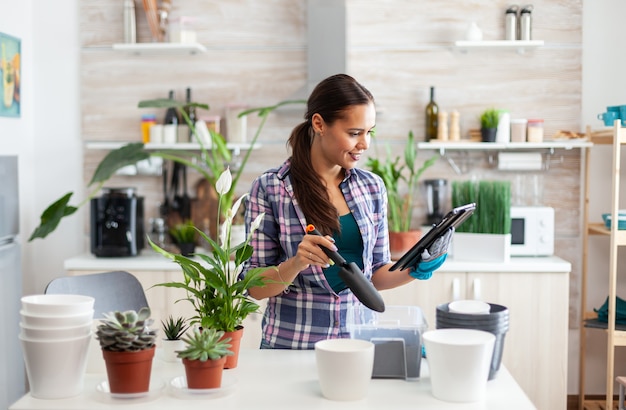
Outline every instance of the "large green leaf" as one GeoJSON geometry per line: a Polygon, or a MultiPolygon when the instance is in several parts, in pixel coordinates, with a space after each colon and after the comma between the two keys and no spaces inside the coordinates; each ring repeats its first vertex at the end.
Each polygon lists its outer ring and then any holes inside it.
{"type": "Polygon", "coordinates": [[[106,181],[111,178],[116,171],[125,166],[136,164],[140,160],[148,159],[150,155],[147,151],[144,150],[144,143],[130,143],[118,149],[109,152],[98,166],[89,184],[89,187],[95,183],[106,181]]]}
{"type": "Polygon", "coordinates": [[[161,99],[145,100],[141,101],[137,104],[139,108],[175,108],[181,109],[188,106],[193,107],[209,110],[209,104],[190,102],[185,102],[167,99],[168,98],[159,98],[161,99]]]}
{"type": "Polygon", "coordinates": [[[73,206],[68,206],[68,203],[73,193],[69,192],[49,206],[42,214],[40,220],[40,225],[34,230],[29,239],[29,241],[38,238],[44,238],[49,234],[54,231],[63,217],[68,216],[76,212],[77,208],[73,206]]]}

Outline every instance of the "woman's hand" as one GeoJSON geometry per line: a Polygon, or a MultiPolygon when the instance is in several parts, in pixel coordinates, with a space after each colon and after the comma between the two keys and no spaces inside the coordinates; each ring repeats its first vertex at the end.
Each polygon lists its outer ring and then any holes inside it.
{"type": "Polygon", "coordinates": [[[323,246],[334,251],[338,250],[337,249],[331,236],[304,235],[303,239],[298,246],[297,252],[294,258],[294,265],[302,270],[312,265],[320,266],[324,268],[328,267],[333,263],[325,253],[320,246],[323,246]]]}

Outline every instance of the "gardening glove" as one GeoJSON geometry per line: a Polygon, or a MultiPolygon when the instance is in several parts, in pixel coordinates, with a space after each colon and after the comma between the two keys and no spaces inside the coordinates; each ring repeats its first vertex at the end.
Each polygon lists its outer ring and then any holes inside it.
{"type": "Polygon", "coordinates": [[[454,232],[454,228],[450,228],[447,232],[438,239],[427,249],[422,252],[421,259],[416,266],[412,267],[409,273],[411,277],[421,280],[426,280],[430,278],[433,272],[441,266],[446,261],[449,246],[454,232]]]}

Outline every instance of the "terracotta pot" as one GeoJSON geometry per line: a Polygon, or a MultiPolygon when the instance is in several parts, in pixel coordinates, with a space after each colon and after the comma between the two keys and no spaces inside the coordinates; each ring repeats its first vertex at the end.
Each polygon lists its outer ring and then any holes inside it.
{"type": "Polygon", "coordinates": [[[210,360],[204,361],[196,360],[182,359],[185,369],[187,384],[188,389],[204,389],[217,388],[221,387],[222,375],[227,356],[226,356],[216,360],[210,360]]]}
{"type": "Polygon", "coordinates": [[[223,338],[231,337],[231,341],[230,342],[231,346],[230,350],[234,353],[230,356],[227,356],[225,365],[224,366],[225,369],[237,368],[240,347],[241,339],[243,335],[244,327],[240,327],[233,332],[225,332],[223,338]]]}
{"type": "Polygon", "coordinates": [[[418,242],[421,237],[421,230],[411,230],[413,231],[401,232],[389,232],[389,238],[391,257],[393,260],[397,260],[413,246],[418,242]]]}
{"type": "Polygon", "coordinates": [[[155,345],[151,348],[139,351],[127,352],[115,352],[102,350],[103,356],[105,362],[109,386],[111,393],[140,393],[149,391],[152,363],[155,352],[155,345]]]}

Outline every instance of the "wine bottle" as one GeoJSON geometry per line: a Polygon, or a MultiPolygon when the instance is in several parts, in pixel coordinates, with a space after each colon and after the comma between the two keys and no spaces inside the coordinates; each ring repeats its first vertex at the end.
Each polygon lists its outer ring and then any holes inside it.
{"type": "MultiPolygon", "coordinates": [[[[175,107],[171,107],[166,110],[166,111],[163,123],[165,125],[174,125],[178,126],[179,122],[178,114],[175,107]]],[[[170,100],[174,100],[174,91],[170,89],[169,94],[169,98],[170,100]]]]}
{"type": "Polygon", "coordinates": [[[425,141],[427,142],[433,140],[437,138],[438,122],[438,106],[434,100],[434,88],[432,85],[430,88],[430,100],[426,107],[425,112],[425,141]]]}
{"type": "MultiPolygon", "coordinates": [[[[185,106],[185,110],[189,118],[190,122],[190,123],[195,125],[196,121],[196,109],[194,106],[188,105],[192,102],[191,99],[191,88],[187,86],[186,93],[186,101],[187,105],[185,106]]],[[[189,127],[189,132],[188,139],[189,137],[189,142],[193,142],[194,138],[193,133],[191,127],[189,127]]]]}

